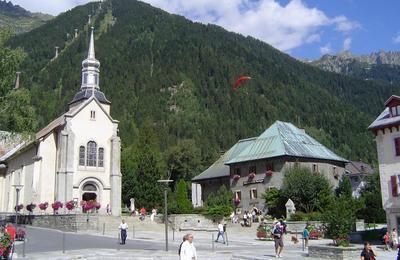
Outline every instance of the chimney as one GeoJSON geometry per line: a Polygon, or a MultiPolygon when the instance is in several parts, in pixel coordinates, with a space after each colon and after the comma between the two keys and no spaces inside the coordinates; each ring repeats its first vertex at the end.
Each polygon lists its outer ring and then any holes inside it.
{"type": "Polygon", "coordinates": [[[20,82],[19,84],[20,78],[20,73],[22,72],[17,71],[16,74],[15,84],[14,89],[15,90],[19,89],[19,88],[20,82]]]}
{"type": "Polygon", "coordinates": [[[53,58],[57,58],[58,56],[59,48],[57,45],[55,48],[55,57],[53,58]]]}
{"type": "Polygon", "coordinates": [[[74,38],[77,38],[78,36],[78,30],[79,29],[75,28],[75,33],[74,38]]]}

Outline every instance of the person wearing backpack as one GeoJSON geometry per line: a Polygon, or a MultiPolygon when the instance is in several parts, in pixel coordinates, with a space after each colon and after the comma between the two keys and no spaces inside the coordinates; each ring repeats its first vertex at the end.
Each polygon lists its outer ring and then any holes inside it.
{"type": "Polygon", "coordinates": [[[310,235],[308,230],[308,226],[309,226],[307,223],[303,231],[303,236],[305,247],[308,247],[308,243],[310,235]]]}
{"type": "Polygon", "coordinates": [[[275,244],[275,249],[276,257],[281,257],[281,253],[283,249],[284,246],[283,241],[283,227],[280,222],[277,222],[274,227],[273,231],[273,235],[275,244]]]}

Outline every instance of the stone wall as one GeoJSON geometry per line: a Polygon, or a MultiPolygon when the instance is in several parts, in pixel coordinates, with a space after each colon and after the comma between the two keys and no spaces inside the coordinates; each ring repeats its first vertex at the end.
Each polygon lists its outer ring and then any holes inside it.
{"type": "Polygon", "coordinates": [[[343,248],[345,247],[339,247],[324,245],[310,245],[308,248],[308,256],[311,257],[319,259],[329,259],[346,260],[350,260],[359,259],[360,253],[363,247],[359,246],[349,247],[343,248]]]}
{"type": "Polygon", "coordinates": [[[215,223],[211,220],[207,218],[204,216],[197,214],[181,214],[177,215],[170,215],[169,219],[172,224],[173,228],[174,226],[176,230],[182,229],[180,230],[215,230],[217,225],[217,223],[215,223]]]}
{"type": "Polygon", "coordinates": [[[83,230],[87,231],[88,230],[99,231],[99,223],[98,216],[89,214],[90,215],[84,214],[72,214],[70,215],[37,215],[31,216],[32,220],[32,226],[39,227],[55,229],[63,231],[72,232],[77,232],[83,230]]]}

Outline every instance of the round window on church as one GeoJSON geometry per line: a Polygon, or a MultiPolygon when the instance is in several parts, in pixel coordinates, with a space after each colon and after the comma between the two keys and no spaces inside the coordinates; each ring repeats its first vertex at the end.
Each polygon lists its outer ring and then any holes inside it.
{"type": "Polygon", "coordinates": [[[97,189],[95,185],[91,184],[86,184],[85,186],[84,184],[83,191],[97,191],[97,189]]]}

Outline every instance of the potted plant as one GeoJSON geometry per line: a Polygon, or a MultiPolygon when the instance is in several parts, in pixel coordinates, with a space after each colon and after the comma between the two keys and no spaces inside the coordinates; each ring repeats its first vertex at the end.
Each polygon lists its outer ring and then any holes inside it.
{"type": "Polygon", "coordinates": [[[60,201],[56,201],[51,205],[55,214],[59,212],[57,211],[64,206],[63,205],[60,201]]]}
{"type": "Polygon", "coordinates": [[[101,204],[99,202],[95,202],[94,204],[94,208],[96,208],[96,212],[101,208],[101,204]]]}
{"type": "Polygon", "coordinates": [[[234,175],[233,176],[233,180],[238,181],[240,179],[240,175],[236,174],[234,175]]]}
{"type": "Polygon", "coordinates": [[[252,173],[249,173],[248,177],[249,179],[253,179],[256,175],[253,171],[252,173]]]}
{"type": "Polygon", "coordinates": [[[36,204],[31,203],[26,206],[27,211],[31,214],[36,207],[36,204]]]}
{"type": "Polygon", "coordinates": [[[12,242],[8,233],[5,233],[1,236],[0,234],[0,258],[9,259],[8,257],[11,251],[12,243],[12,242]]]}
{"type": "Polygon", "coordinates": [[[48,207],[48,202],[43,202],[45,203],[40,203],[39,205],[39,209],[43,211],[44,212],[48,207]]]}
{"type": "Polygon", "coordinates": [[[66,202],[65,206],[69,212],[70,211],[73,210],[75,207],[75,205],[73,200],[66,202]]]}
{"type": "Polygon", "coordinates": [[[235,198],[233,201],[235,205],[236,206],[240,204],[241,200],[239,198],[235,198]]]}
{"type": "Polygon", "coordinates": [[[23,209],[23,204],[19,204],[21,205],[18,205],[14,207],[15,211],[19,212],[20,211],[23,209]]]}
{"type": "Polygon", "coordinates": [[[267,170],[265,174],[267,177],[271,177],[273,175],[273,171],[271,170],[267,170]]]}

